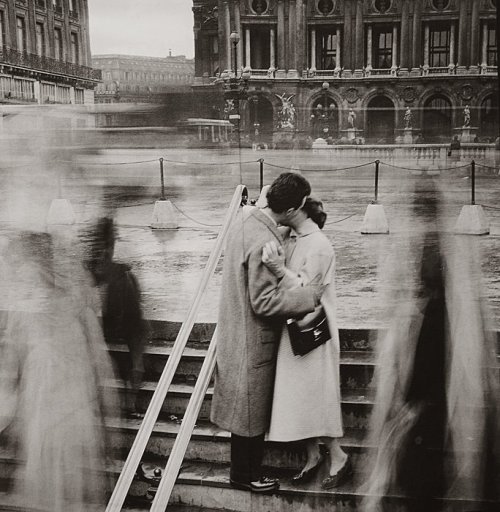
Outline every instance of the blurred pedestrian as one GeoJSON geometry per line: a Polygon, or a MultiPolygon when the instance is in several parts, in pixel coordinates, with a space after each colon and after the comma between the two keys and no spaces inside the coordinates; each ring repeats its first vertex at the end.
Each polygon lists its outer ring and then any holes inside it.
{"type": "MultiPolygon", "coordinates": [[[[8,254],[12,293],[5,332],[0,342],[0,401],[2,413],[0,431],[16,462],[13,480],[12,494],[22,509],[34,509],[46,512],[84,512],[103,507],[106,490],[103,416],[112,412],[113,402],[111,394],[103,387],[105,380],[112,377],[111,363],[105,350],[102,332],[89,295],[92,289],[85,282],[83,268],[80,261],[81,273],[73,274],[74,282],[67,281],[67,275],[59,275],[56,260],[61,261],[64,254],[55,255],[53,239],[48,233],[23,232],[9,245],[8,254]]],[[[9,496],[2,495],[7,501],[9,496]]]]}
{"type": "Polygon", "coordinates": [[[459,151],[461,148],[461,143],[457,135],[456,134],[450,144],[448,154],[449,157],[452,156],[452,152],[455,151],[459,151]]]}
{"type": "Polygon", "coordinates": [[[112,217],[102,217],[98,221],[90,234],[90,244],[87,265],[94,278],[101,295],[102,321],[105,340],[109,344],[123,343],[127,345],[128,350],[124,364],[120,365],[118,371],[127,388],[125,399],[125,413],[131,417],[142,417],[138,404],[138,393],[141,385],[144,372],[144,366],[143,355],[145,343],[145,327],[142,313],[140,289],[136,278],[129,265],[114,261],[114,252],[116,237],[116,231],[112,217]]]}

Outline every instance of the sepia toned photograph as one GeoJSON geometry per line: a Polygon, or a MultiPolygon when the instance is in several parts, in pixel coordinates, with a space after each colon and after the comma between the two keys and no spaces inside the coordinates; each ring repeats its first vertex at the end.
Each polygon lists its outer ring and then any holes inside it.
{"type": "Polygon", "coordinates": [[[0,512],[498,512],[500,508],[500,78],[498,66],[500,20],[496,0],[0,0],[0,512]]]}

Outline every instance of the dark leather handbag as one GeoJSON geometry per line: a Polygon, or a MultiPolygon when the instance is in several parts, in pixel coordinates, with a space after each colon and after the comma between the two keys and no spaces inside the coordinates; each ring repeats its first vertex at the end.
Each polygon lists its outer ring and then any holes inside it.
{"type": "Polygon", "coordinates": [[[300,327],[295,320],[291,319],[287,320],[287,327],[291,344],[292,350],[295,356],[301,356],[305,355],[323,344],[331,338],[330,332],[326,315],[323,308],[321,312],[315,320],[312,326],[305,328],[300,327]]]}

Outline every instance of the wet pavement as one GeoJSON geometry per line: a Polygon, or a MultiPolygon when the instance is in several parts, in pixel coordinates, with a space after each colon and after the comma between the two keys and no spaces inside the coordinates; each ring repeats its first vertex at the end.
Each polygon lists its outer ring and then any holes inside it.
{"type": "MultiPolygon", "coordinates": [[[[146,318],[182,321],[186,314],[235,188],[240,182],[248,186],[250,198],[257,198],[259,189],[259,158],[264,158],[265,184],[287,168],[299,169],[311,182],[314,194],[323,200],[329,216],[325,231],[336,251],[338,310],[339,322],[342,327],[376,327],[384,324],[384,295],[378,270],[394,252],[394,244],[412,235],[408,231],[408,223],[418,214],[426,223],[431,220],[431,208],[425,198],[433,193],[433,177],[440,185],[444,199],[445,229],[451,229],[463,205],[470,202],[470,181],[467,168],[443,170],[439,176],[419,173],[415,170],[400,169],[381,163],[378,200],[384,205],[391,231],[390,235],[361,235],[360,230],[366,207],[374,197],[374,163],[354,169],[339,170],[361,162],[333,161],[309,151],[265,151],[168,150],[112,150],[72,157],[73,163],[60,163],[64,178],[58,183],[51,170],[33,170],[28,160],[5,170],[0,183],[0,190],[7,199],[1,209],[0,224],[3,248],[14,223],[41,223],[51,199],[60,191],[73,204],[79,228],[104,210],[114,209],[119,229],[116,258],[129,263],[138,276],[142,290],[146,318]],[[154,202],[160,197],[158,157],[164,157],[166,196],[178,210],[180,226],[178,230],[158,231],[149,228],[154,202]],[[29,204],[21,214],[15,206],[19,201],[29,204]]],[[[483,284],[482,293],[490,309],[496,328],[500,328],[500,175],[478,171],[476,187],[476,203],[486,205],[485,211],[490,222],[491,236],[474,237],[482,253],[483,284]]],[[[216,320],[221,272],[220,262],[210,283],[197,321],[212,321],[216,320]]]]}

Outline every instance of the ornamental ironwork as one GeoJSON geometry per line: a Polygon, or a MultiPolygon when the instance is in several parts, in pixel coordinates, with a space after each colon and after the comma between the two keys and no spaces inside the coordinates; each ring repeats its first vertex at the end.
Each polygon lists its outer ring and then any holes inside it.
{"type": "Polygon", "coordinates": [[[64,61],[60,61],[55,59],[25,52],[20,52],[8,47],[4,46],[0,48],[0,65],[8,65],[26,69],[30,71],[59,74],[97,81],[102,80],[102,74],[101,70],[96,69],[64,61]]]}

